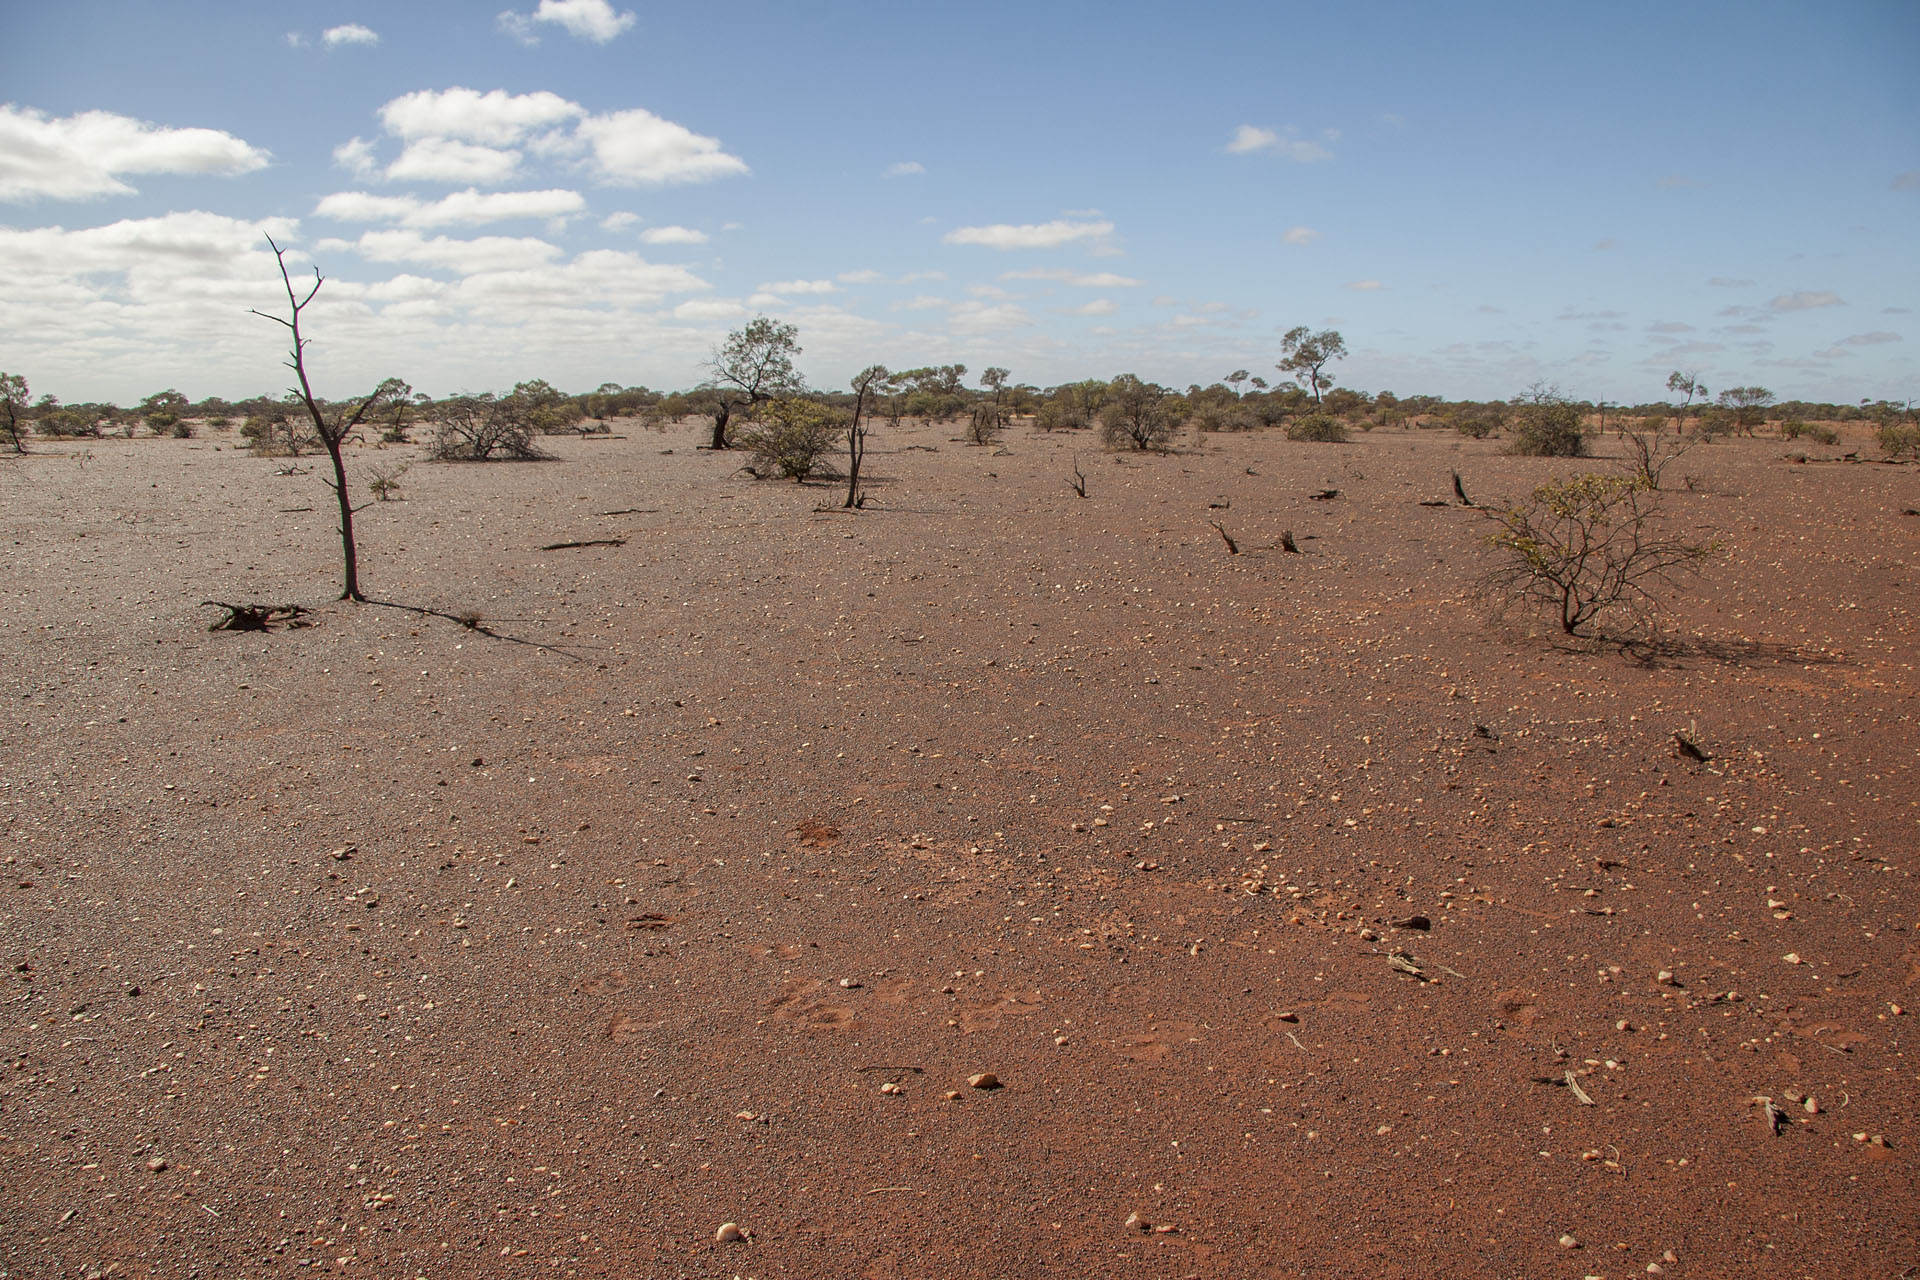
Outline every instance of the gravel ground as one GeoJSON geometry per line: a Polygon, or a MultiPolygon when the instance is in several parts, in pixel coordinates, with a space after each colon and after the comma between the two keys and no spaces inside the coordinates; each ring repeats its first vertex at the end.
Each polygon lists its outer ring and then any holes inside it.
{"type": "MultiPolygon", "coordinates": [[[[1915,1062],[1904,1054],[1920,996],[1915,600],[1920,471],[1764,439],[1697,449],[1667,513],[1722,551],[1675,600],[1657,652],[1565,645],[1471,606],[1488,520],[1446,499],[1452,470],[1485,502],[1569,469],[1440,432],[1377,430],[1343,446],[1221,435],[1161,456],[1107,454],[1086,436],[1010,432],[997,452],[920,423],[878,433],[869,506],[846,513],[833,486],[753,482],[687,426],[554,443],[549,463],[411,466],[397,499],[361,511],[363,584],[383,605],[341,605],[326,489],[213,439],[50,442],[0,465],[0,826],[6,1013],[0,1020],[0,1276],[662,1277],[1894,1276],[1917,1263],[1915,1062]],[[206,599],[301,603],[313,626],[262,633],[209,632],[206,599]]],[[[356,450],[355,482],[413,450],[356,450]]]]}

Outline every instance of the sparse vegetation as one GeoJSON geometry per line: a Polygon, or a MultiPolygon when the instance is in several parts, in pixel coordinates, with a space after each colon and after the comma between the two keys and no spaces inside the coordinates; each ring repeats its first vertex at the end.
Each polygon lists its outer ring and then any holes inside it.
{"type": "Polygon", "coordinates": [[[1350,439],[1345,426],[1340,419],[1325,413],[1312,413],[1289,422],[1284,429],[1288,439],[1294,441],[1344,443],[1350,439]]]}
{"type": "Polygon", "coordinates": [[[1513,400],[1513,433],[1509,451],[1516,455],[1572,458],[1584,456],[1587,452],[1580,408],[1551,384],[1537,383],[1513,400]]]}
{"type": "Polygon", "coordinates": [[[756,473],[764,477],[776,475],[802,484],[820,468],[821,460],[837,445],[846,423],[834,409],[816,400],[799,396],[786,396],[763,403],[757,420],[741,433],[740,444],[752,451],[756,473]]]}
{"type": "Polygon", "coordinates": [[[1122,374],[1110,383],[1100,412],[1104,438],[1111,447],[1130,447],[1142,451],[1163,449],[1178,430],[1179,420],[1169,402],[1171,393],[1164,386],[1143,381],[1132,374],[1122,374]]]}
{"type": "Polygon", "coordinates": [[[1513,606],[1539,607],[1550,613],[1564,635],[1583,635],[1606,615],[1622,616],[1631,625],[1641,621],[1656,603],[1655,588],[1672,585],[1678,572],[1697,566],[1713,553],[1714,545],[1672,536],[1660,529],[1657,494],[1638,479],[1616,475],[1586,474],[1540,484],[1524,501],[1486,509],[1499,528],[1486,538],[1498,561],[1479,581],[1478,594],[1497,610],[1513,606]]]}

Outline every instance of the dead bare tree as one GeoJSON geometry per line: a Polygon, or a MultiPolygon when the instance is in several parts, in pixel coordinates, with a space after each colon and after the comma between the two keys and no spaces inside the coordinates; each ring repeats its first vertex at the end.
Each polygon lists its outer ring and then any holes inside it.
{"type": "Polygon", "coordinates": [[[1073,464],[1073,478],[1068,481],[1071,488],[1083,499],[1088,498],[1087,487],[1087,477],[1081,469],[1076,457],[1073,464]]]}
{"type": "Polygon", "coordinates": [[[865,502],[860,493],[860,480],[866,445],[867,429],[862,422],[868,396],[887,383],[892,376],[884,365],[875,365],[862,370],[850,383],[856,395],[853,416],[848,428],[847,445],[849,458],[847,495],[843,507],[850,509],[862,506],[865,502]]]}
{"type": "Polygon", "coordinates": [[[343,587],[340,599],[365,602],[358,580],[357,549],[353,523],[355,509],[350,500],[343,457],[344,443],[352,436],[371,409],[396,394],[405,394],[406,384],[397,379],[387,379],[350,411],[338,409],[330,422],[313,394],[304,361],[304,349],[309,340],[301,336],[301,316],[325,281],[316,265],[313,285],[302,299],[295,290],[285,263],[284,250],[268,235],[289,301],[290,313],[288,319],[251,309],[251,313],[283,325],[290,331],[292,346],[287,366],[295,371],[298,386],[291,389],[307,413],[332,464],[333,476],[327,481],[337,500],[343,563],[343,587]]]}

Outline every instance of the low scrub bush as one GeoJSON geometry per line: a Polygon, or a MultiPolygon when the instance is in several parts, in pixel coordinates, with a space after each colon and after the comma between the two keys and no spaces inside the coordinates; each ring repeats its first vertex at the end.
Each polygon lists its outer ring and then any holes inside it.
{"type": "Polygon", "coordinates": [[[1340,419],[1325,413],[1311,413],[1288,422],[1285,428],[1286,437],[1293,441],[1345,443],[1349,438],[1346,428],[1340,419]]]}

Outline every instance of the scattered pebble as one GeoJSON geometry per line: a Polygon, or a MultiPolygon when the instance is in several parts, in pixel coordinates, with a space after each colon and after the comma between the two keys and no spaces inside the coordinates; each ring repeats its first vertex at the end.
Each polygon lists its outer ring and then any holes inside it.
{"type": "Polygon", "coordinates": [[[1277,1020],[1284,1023],[1291,1023],[1296,1024],[1300,1021],[1298,1013],[1288,1011],[1279,1013],[1275,1015],[1277,1020]]]}
{"type": "Polygon", "coordinates": [[[1125,1222],[1127,1228],[1144,1232],[1151,1230],[1152,1224],[1136,1211],[1129,1214],[1125,1222]]]}
{"type": "Polygon", "coordinates": [[[1670,971],[1662,970],[1656,974],[1656,981],[1663,985],[1673,985],[1675,980],[1674,974],[1670,971]]]}
{"type": "Polygon", "coordinates": [[[903,1092],[902,1088],[899,1084],[889,1081],[882,1084],[879,1088],[880,1093],[890,1095],[896,1095],[903,1092]]]}
{"type": "Polygon", "coordinates": [[[996,1075],[990,1072],[982,1072],[969,1076],[967,1080],[969,1087],[978,1090],[993,1090],[1003,1087],[996,1075]]]}
{"type": "Polygon", "coordinates": [[[725,1222],[717,1230],[714,1238],[717,1243],[734,1243],[744,1241],[745,1233],[737,1223],[731,1222],[725,1222]]]}
{"type": "MultiPolygon", "coordinates": [[[[156,1172],[165,1171],[168,1167],[168,1161],[159,1157],[149,1158],[145,1165],[149,1171],[156,1172]]],[[[1865,1135],[1858,1135],[1864,1141],[1865,1135]]]]}
{"type": "Polygon", "coordinates": [[[1579,1242],[1576,1237],[1570,1234],[1562,1234],[1559,1238],[1558,1244],[1564,1249],[1574,1249],[1579,1246],[1579,1242]]]}
{"type": "Polygon", "coordinates": [[[1791,965],[1799,965],[1803,963],[1802,958],[1795,952],[1790,952],[1782,957],[1783,961],[1791,965]]]}
{"type": "Polygon", "coordinates": [[[863,985],[859,980],[852,978],[843,978],[839,980],[839,987],[846,989],[857,989],[863,985]]]}

